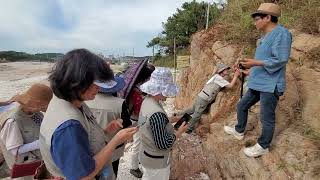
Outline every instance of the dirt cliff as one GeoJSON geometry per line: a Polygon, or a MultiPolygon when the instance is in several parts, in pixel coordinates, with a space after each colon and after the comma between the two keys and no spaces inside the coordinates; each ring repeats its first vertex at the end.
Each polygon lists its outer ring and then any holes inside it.
{"type": "MultiPolygon", "coordinates": [[[[192,179],[192,175],[204,172],[209,175],[210,179],[320,179],[320,124],[319,120],[320,102],[319,92],[320,86],[320,37],[301,33],[292,30],[293,39],[291,59],[287,66],[287,89],[284,95],[280,99],[276,112],[276,127],[270,153],[258,158],[247,158],[242,151],[244,147],[253,145],[259,136],[261,129],[259,109],[259,103],[250,109],[248,124],[244,140],[240,141],[234,139],[224,133],[223,128],[224,124],[234,124],[236,120],[236,115],[235,111],[239,96],[240,83],[233,91],[224,91],[220,92],[215,102],[211,107],[208,114],[203,116],[200,124],[196,130],[196,135],[189,135],[183,136],[173,151],[174,158],[171,179],[192,179]]],[[[180,73],[179,82],[181,93],[176,99],[175,104],[176,109],[182,109],[192,104],[194,98],[212,74],[217,63],[222,62],[229,64],[234,64],[241,51],[242,46],[238,44],[229,44],[221,39],[225,31],[224,27],[218,26],[199,32],[193,35],[191,43],[191,66],[180,73]]]]}

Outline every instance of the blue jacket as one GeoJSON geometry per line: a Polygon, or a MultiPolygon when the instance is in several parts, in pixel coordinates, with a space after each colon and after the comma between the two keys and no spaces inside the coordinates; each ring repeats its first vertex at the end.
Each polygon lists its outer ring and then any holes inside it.
{"type": "Polygon", "coordinates": [[[252,67],[250,71],[250,75],[248,81],[248,87],[251,89],[263,92],[273,93],[277,87],[278,92],[284,92],[286,85],[286,65],[288,62],[290,56],[292,40],[292,36],[290,32],[285,28],[279,25],[277,25],[272,31],[260,39],[260,42],[257,47],[254,58],[257,60],[263,61],[265,65],[263,66],[256,66],[252,67]]]}

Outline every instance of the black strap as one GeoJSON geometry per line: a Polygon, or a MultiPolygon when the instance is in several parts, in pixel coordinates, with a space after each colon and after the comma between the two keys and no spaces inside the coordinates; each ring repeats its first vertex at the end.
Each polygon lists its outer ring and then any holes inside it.
{"type": "Polygon", "coordinates": [[[138,120],[131,118],[129,119],[132,121],[136,121],[137,123],[138,120]]]}
{"type": "Polygon", "coordinates": [[[201,91],[205,94],[209,97],[210,97],[210,95],[204,91],[201,91]]]}
{"type": "Polygon", "coordinates": [[[144,154],[147,156],[151,158],[158,159],[162,159],[165,157],[163,156],[158,156],[152,155],[148,153],[145,151],[144,150],[144,154]]]}
{"type": "Polygon", "coordinates": [[[129,127],[133,124],[132,123],[130,119],[130,114],[126,103],[125,100],[122,104],[121,119],[123,119],[123,124],[122,122],[123,128],[125,128],[129,127]]]}
{"type": "Polygon", "coordinates": [[[243,96],[243,89],[244,83],[245,75],[242,71],[241,75],[240,80],[241,78],[241,85],[240,96],[240,100],[243,96]]]}
{"type": "Polygon", "coordinates": [[[118,145],[115,149],[117,149],[125,145],[123,142],[122,144],[118,145]]]}

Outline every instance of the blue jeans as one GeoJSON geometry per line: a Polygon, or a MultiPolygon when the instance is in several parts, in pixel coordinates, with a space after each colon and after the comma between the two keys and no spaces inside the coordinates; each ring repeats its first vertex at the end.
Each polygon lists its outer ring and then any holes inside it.
{"type": "Polygon", "coordinates": [[[246,127],[248,116],[248,112],[249,108],[255,104],[259,101],[260,101],[260,118],[262,125],[262,132],[258,140],[258,144],[265,149],[266,148],[268,148],[272,140],[274,132],[275,126],[275,111],[279,98],[279,97],[283,93],[279,93],[276,88],[275,92],[273,93],[262,92],[249,89],[240,101],[238,102],[237,107],[237,118],[238,122],[236,126],[235,125],[235,130],[240,133],[244,132],[246,127]]]}

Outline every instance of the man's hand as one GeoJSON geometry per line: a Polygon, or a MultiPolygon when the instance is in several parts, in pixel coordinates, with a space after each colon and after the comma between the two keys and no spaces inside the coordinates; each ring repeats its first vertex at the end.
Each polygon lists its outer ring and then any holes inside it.
{"type": "Polygon", "coordinates": [[[250,69],[247,69],[240,71],[245,75],[247,76],[250,75],[250,69]]]}
{"type": "Polygon", "coordinates": [[[109,133],[107,134],[112,134],[119,130],[119,129],[123,128],[122,122],[124,121],[121,119],[115,119],[117,120],[112,120],[109,124],[108,122],[106,129],[105,127],[105,132],[109,133]]]}
{"type": "Polygon", "coordinates": [[[245,58],[245,60],[244,58],[241,62],[242,66],[246,68],[247,69],[248,69],[254,66],[261,66],[265,64],[263,62],[258,60],[245,58]]]}

